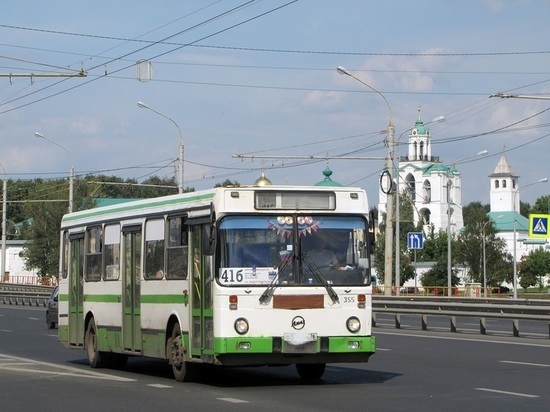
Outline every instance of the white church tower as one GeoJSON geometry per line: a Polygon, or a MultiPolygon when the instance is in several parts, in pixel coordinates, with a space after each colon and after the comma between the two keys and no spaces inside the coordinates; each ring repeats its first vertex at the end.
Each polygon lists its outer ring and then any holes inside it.
{"type": "Polygon", "coordinates": [[[529,238],[528,234],[529,230],[529,219],[520,214],[520,192],[519,177],[514,171],[506,157],[502,155],[493,173],[489,175],[490,181],[490,211],[487,216],[493,221],[499,237],[506,241],[507,249],[507,253],[513,256],[514,252],[514,231],[516,236],[515,248],[516,260],[520,261],[522,256],[527,255],[529,252],[546,244],[546,240],[529,238]]]}
{"type": "Polygon", "coordinates": [[[491,181],[490,200],[490,208],[491,212],[499,212],[520,211],[520,203],[518,187],[518,176],[513,170],[506,157],[502,155],[493,173],[489,176],[491,181]]]}
{"type": "MultiPolygon", "coordinates": [[[[393,177],[395,183],[399,182],[399,191],[402,203],[407,200],[413,207],[415,225],[421,220],[425,234],[432,228],[436,231],[450,229],[453,233],[463,228],[463,220],[461,200],[461,181],[460,174],[455,167],[446,166],[441,163],[438,156],[432,156],[431,133],[420,117],[420,110],[414,126],[410,131],[408,138],[408,146],[407,155],[399,156],[399,145],[396,151],[397,168],[399,175],[393,177]],[[449,209],[451,218],[449,222],[448,215],[449,209]]],[[[386,210],[387,195],[379,188],[379,221],[386,210]]]]}

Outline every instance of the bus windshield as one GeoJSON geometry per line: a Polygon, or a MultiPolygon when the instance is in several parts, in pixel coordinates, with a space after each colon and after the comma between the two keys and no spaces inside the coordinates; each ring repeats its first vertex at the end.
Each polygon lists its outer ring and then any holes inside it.
{"type": "Polygon", "coordinates": [[[226,286],[260,286],[275,283],[279,285],[314,285],[327,284],[332,286],[345,285],[364,285],[370,283],[369,252],[367,245],[367,220],[361,216],[309,215],[294,214],[283,216],[277,215],[227,216],[221,220],[219,228],[220,266],[217,277],[219,283],[226,286]]]}

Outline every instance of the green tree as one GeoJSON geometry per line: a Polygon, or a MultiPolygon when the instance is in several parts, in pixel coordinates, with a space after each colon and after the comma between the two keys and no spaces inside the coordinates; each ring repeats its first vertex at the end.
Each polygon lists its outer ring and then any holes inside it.
{"type": "Polygon", "coordinates": [[[232,181],[228,179],[226,179],[226,180],[220,183],[216,183],[214,186],[215,188],[220,187],[240,187],[240,183],[236,181],[232,181]]]}
{"type": "Polygon", "coordinates": [[[469,267],[469,273],[471,281],[476,282],[483,283],[483,272],[484,268],[483,251],[483,245],[485,242],[485,267],[487,270],[487,286],[498,286],[504,281],[509,281],[512,275],[512,258],[506,253],[506,243],[503,239],[499,237],[491,220],[487,216],[489,205],[483,205],[479,202],[473,202],[463,208],[464,223],[464,227],[458,237],[457,254],[460,262],[469,267]]]}
{"type": "Polygon", "coordinates": [[[540,197],[536,200],[534,205],[530,211],[530,213],[539,214],[550,214],[550,197],[549,195],[545,195],[540,197]]]}
{"type": "MultiPolygon", "coordinates": [[[[417,260],[427,262],[447,262],[448,251],[447,232],[443,230],[436,232],[433,226],[430,226],[429,232],[425,233],[424,247],[417,252],[417,260]]],[[[451,238],[451,257],[456,259],[456,254],[454,253],[455,245],[451,238]]]]}
{"type": "Polygon", "coordinates": [[[533,213],[531,211],[532,209],[530,204],[529,203],[520,201],[520,209],[519,211],[522,216],[527,217],[528,217],[529,213],[533,213]]]}
{"type": "MultiPolygon", "coordinates": [[[[394,266],[396,262],[396,253],[399,253],[400,287],[408,280],[414,278],[415,270],[412,264],[411,254],[407,247],[407,232],[420,231],[421,229],[414,225],[413,216],[413,208],[407,193],[403,193],[400,197],[400,212],[399,251],[396,250],[397,246],[397,242],[393,241],[392,260],[394,266]]],[[[376,239],[375,246],[374,261],[373,266],[379,278],[385,276],[385,249],[386,227],[385,222],[386,216],[384,213],[383,222],[379,226],[379,234],[376,239]]],[[[392,269],[392,285],[396,283],[395,265],[392,269]]],[[[396,228],[394,224],[393,239],[396,239],[396,228]]]]}
{"type": "MultiPolygon", "coordinates": [[[[432,268],[425,272],[422,278],[421,284],[425,287],[442,287],[440,288],[448,287],[448,276],[447,265],[443,262],[436,262],[432,268]]],[[[453,269],[451,277],[451,283],[453,287],[459,284],[459,279],[456,275],[453,269]]]]}
{"type": "Polygon", "coordinates": [[[541,248],[537,249],[533,250],[527,255],[524,255],[518,265],[518,275],[521,276],[519,283],[521,287],[525,289],[531,286],[539,285],[541,289],[544,285],[544,280],[550,272],[550,253],[541,248]]]}
{"type": "Polygon", "coordinates": [[[59,228],[62,216],[67,212],[67,204],[64,199],[55,199],[55,195],[59,195],[59,181],[48,181],[40,185],[36,194],[44,198],[31,203],[26,203],[23,208],[27,216],[32,217],[32,223],[25,227],[23,234],[23,238],[28,240],[23,250],[23,257],[25,261],[25,266],[27,270],[36,269],[38,276],[57,276],[58,272],[59,252],[59,228]]]}

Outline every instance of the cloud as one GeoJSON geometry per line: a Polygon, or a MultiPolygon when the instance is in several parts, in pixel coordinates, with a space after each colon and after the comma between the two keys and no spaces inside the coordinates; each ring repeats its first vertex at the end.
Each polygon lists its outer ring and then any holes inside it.
{"type": "Polygon", "coordinates": [[[330,109],[339,106],[342,100],[342,94],[337,92],[329,91],[330,92],[322,91],[310,91],[306,96],[303,103],[307,106],[312,106],[318,108],[326,109],[330,109]]]}
{"type": "Polygon", "coordinates": [[[505,6],[505,2],[502,0],[484,0],[484,4],[485,3],[487,7],[491,12],[498,13],[502,12],[505,6]]]}

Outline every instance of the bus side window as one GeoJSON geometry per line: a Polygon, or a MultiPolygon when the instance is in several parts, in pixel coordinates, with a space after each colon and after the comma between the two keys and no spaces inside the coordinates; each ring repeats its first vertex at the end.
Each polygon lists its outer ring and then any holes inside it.
{"type": "Polygon", "coordinates": [[[146,220],[145,233],[145,269],[144,273],[145,279],[162,279],[164,276],[165,267],[164,252],[165,244],[164,237],[164,219],[152,219],[147,221],[146,220]]]}
{"type": "Polygon", "coordinates": [[[164,276],[164,240],[152,240],[150,241],[146,241],[145,274],[145,279],[162,279],[164,276]]]}
{"type": "Polygon", "coordinates": [[[103,268],[104,280],[110,280],[117,281],[120,277],[120,248],[121,244],[120,229],[120,224],[111,224],[105,225],[104,232],[104,251],[103,268]]]}
{"type": "Polygon", "coordinates": [[[188,252],[188,235],[187,228],[183,223],[183,217],[168,218],[167,261],[167,268],[166,279],[187,279],[188,252]]]}
{"type": "Polygon", "coordinates": [[[98,281],[101,279],[102,261],[102,227],[94,227],[87,229],[86,241],[85,270],[85,281],[98,281]]]}

